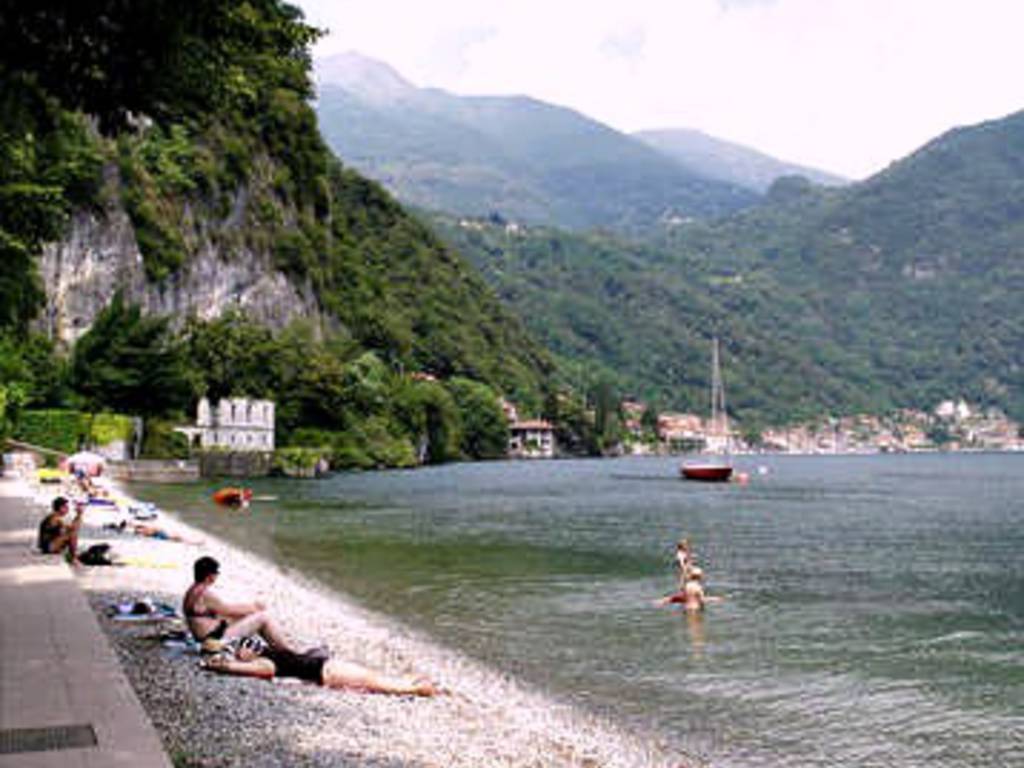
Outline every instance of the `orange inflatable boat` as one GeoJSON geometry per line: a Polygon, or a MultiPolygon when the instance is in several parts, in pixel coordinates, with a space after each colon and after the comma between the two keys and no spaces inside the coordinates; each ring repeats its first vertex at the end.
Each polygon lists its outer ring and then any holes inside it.
{"type": "Polygon", "coordinates": [[[252,499],[253,493],[251,489],[238,487],[226,487],[217,490],[212,495],[213,500],[218,504],[229,506],[237,506],[246,504],[252,499]]]}

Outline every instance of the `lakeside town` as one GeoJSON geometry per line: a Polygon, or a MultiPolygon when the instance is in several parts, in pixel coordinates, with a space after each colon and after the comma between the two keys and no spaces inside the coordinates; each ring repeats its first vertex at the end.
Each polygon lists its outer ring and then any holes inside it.
{"type": "MultiPolygon", "coordinates": [[[[766,429],[755,436],[736,428],[729,431],[728,441],[735,452],[790,453],[794,454],[893,453],[944,451],[1024,451],[1023,427],[996,408],[984,409],[961,400],[944,400],[932,412],[904,409],[885,416],[863,414],[849,417],[826,418],[813,422],[766,429]]],[[[663,413],[657,417],[657,446],[678,450],[722,450],[726,441],[722,434],[717,434],[707,420],[693,414],[663,413]]],[[[642,436],[642,404],[630,403],[624,407],[631,417],[627,422],[631,435],[642,436]]]]}
{"type": "MultiPolygon", "coordinates": [[[[772,428],[753,434],[735,426],[726,433],[706,418],[690,413],[664,412],[650,417],[646,404],[635,401],[625,401],[619,406],[624,418],[622,442],[610,450],[611,454],[654,455],[700,452],[720,453],[727,448],[736,453],[847,454],[901,453],[945,451],[1024,451],[1022,425],[1010,419],[998,409],[974,406],[961,399],[943,401],[932,412],[904,409],[885,416],[864,414],[772,428]]],[[[554,425],[542,419],[520,419],[514,406],[506,402],[502,405],[510,424],[509,458],[552,458],[559,455],[554,425]]]]}

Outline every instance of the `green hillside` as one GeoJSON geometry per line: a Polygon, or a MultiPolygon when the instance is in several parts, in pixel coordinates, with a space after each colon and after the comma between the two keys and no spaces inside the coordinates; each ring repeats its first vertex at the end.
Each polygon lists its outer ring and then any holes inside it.
{"type": "Polygon", "coordinates": [[[94,408],[117,407],[156,416],[183,408],[201,392],[271,395],[281,400],[285,434],[311,427],[333,429],[365,442],[374,430],[413,447],[419,430],[437,427],[459,397],[426,383],[409,391],[403,371],[478,381],[535,409],[543,402],[551,373],[551,361],[468,264],[407,213],[380,186],[341,166],[322,142],[312,107],[308,47],[317,34],[293,7],[275,0],[157,3],[143,15],[108,0],[93,0],[72,5],[44,2],[4,12],[13,32],[0,57],[0,149],[5,161],[0,168],[0,332],[0,368],[5,402],[16,407],[87,403],[94,408]],[[179,339],[165,322],[150,323],[116,299],[70,368],[29,331],[43,298],[36,262],[43,243],[59,240],[73,211],[87,210],[98,216],[120,208],[129,215],[150,282],[170,290],[201,248],[212,246],[228,261],[259,253],[295,284],[311,291],[326,320],[326,339],[296,328],[276,341],[238,315],[207,325],[193,320],[179,339]],[[141,344],[181,379],[163,402],[117,372],[133,358],[119,354],[141,344]],[[59,382],[48,389],[39,383],[38,354],[45,355],[59,382]],[[227,381],[218,378],[223,356],[238,374],[227,381]],[[266,354],[262,370],[252,361],[266,354]]]}
{"type": "Polygon", "coordinates": [[[414,88],[384,65],[350,54],[324,62],[317,107],[325,140],[357,169],[380,181],[403,201],[428,209],[481,216],[496,212],[507,218],[582,230],[601,229],[641,235],[661,227],[667,219],[717,216],[752,205],[758,196],[747,189],[688,171],[642,143],[575,112],[524,97],[461,97],[436,90],[414,88]]]}
{"type": "Polygon", "coordinates": [[[720,336],[731,412],[749,426],[808,418],[828,411],[883,410],[892,404],[873,384],[869,370],[835,343],[824,330],[822,319],[805,307],[767,271],[739,275],[704,256],[675,249],[632,244],[606,236],[585,236],[544,228],[510,231],[500,224],[477,222],[468,227],[448,217],[433,217],[438,232],[477,264],[505,301],[519,312],[535,335],[549,347],[572,382],[582,391],[603,380],[612,383],[617,391],[655,403],[662,408],[681,408],[701,413],[707,408],[710,338],[720,336]]]}
{"type": "Polygon", "coordinates": [[[873,178],[845,189],[822,189],[795,177],[778,180],[762,205],[714,223],[692,222],[643,247],[604,237],[583,237],[544,229],[508,233],[501,225],[471,230],[440,219],[438,229],[483,270],[493,285],[571,370],[603,371],[627,391],[668,404],[701,410],[709,336],[722,336],[731,410],[749,422],[784,422],[813,413],[851,413],[903,407],[930,409],[943,399],[962,397],[1024,417],[1024,322],[1017,306],[1024,283],[1024,118],[1023,114],[949,133],[873,178]]]}
{"type": "Polygon", "coordinates": [[[951,131],[866,182],[832,194],[791,190],[780,202],[694,236],[681,235],[675,244],[687,251],[708,249],[742,269],[769,269],[804,302],[828,319],[830,337],[871,367],[875,378],[899,404],[928,406],[945,397],[964,396],[973,401],[1001,406],[1019,418],[1024,412],[1021,366],[1024,362],[1024,328],[1016,304],[1024,273],[1024,232],[1020,219],[1024,198],[1024,167],[1020,152],[1024,138],[1024,114],[1018,113],[1005,119],[951,131]]]}

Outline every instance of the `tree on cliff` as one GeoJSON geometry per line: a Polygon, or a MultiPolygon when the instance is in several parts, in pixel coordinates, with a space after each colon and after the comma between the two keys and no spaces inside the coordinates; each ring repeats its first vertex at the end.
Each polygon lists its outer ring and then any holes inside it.
{"type": "Polygon", "coordinates": [[[72,361],[72,384],[91,409],[97,411],[106,409],[144,416],[156,416],[182,411],[187,407],[191,393],[182,347],[170,335],[167,318],[143,316],[139,307],[126,304],[119,292],[107,308],[100,313],[92,327],[75,345],[72,361]]]}
{"type": "Polygon", "coordinates": [[[461,377],[455,377],[447,382],[446,387],[459,409],[462,423],[461,450],[463,456],[470,459],[494,459],[503,458],[508,454],[509,438],[508,423],[496,393],[485,384],[461,377]]]}
{"type": "Polygon", "coordinates": [[[104,133],[112,133],[127,125],[132,115],[146,115],[158,120],[196,117],[223,107],[225,103],[251,102],[267,84],[311,96],[308,47],[320,32],[302,22],[301,10],[277,0],[148,0],[143,6],[124,0],[0,0],[0,28],[5,29],[4,44],[0,50],[0,78],[27,73],[66,108],[96,116],[104,133]]]}
{"type": "MultiPolygon", "coordinates": [[[[299,132],[287,109],[311,96],[308,47],[320,32],[304,23],[299,9],[276,0],[151,0],[142,7],[125,0],[0,0],[0,29],[4,29],[4,45],[0,47],[0,331],[10,327],[23,336],[44,295],[33,263],[43,244],[58,238],[70,208],[94,202],[100,179],[101,153],[86,116],[95,119],[103,133],[113,135],[141,116],[168,123],[176,121],[203,123],[213,115],[230,115],[236,129],[254,122],[263,139],[283,157],[296,157],[292,174],[298,182],[308,182],[322,153],[314,119],[299,132]],[[289,135],[302,143],[304,152],[287,146],[289,135]]],[[[151,232],[141,226],[140,239],[151,232]]]]}

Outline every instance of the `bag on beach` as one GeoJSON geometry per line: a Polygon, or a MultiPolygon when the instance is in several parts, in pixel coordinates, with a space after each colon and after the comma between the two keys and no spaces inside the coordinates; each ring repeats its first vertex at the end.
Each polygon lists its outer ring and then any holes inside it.
{"type": "Polygon", "coordinates": [[[83,564],[89,566],[110,566],[115,564],[109,555],[110,545],[106,543],[91,545],[87,550],[79,555],[79,561],[83,564]]]}

